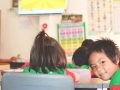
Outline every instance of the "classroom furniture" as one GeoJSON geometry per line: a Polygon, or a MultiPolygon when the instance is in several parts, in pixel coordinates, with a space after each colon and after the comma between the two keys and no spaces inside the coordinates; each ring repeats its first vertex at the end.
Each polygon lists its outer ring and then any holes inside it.
{"type": "Polygon", "coordinates": [[[2,71],[4,70],[6,70],[10,69],[10,64],[8,63],[0,63],[0,81],[2,77],[2,71]]]}
{"type": "Polygon", "coordinates": [[[98,78],[89,78],[91,79],[87,79],[83,80],[76,84],[75,85],[76,90],[78,90],[84,88],[86,90],[92,89],[101,90],[108,90],[109,86],[109,84],[110,80],[106,81],[104,81],[98,78]]]}
{"type": "Polygon", "coordinates": [[[17,69],[12,69],[4,70],[2,71],[2,75],[5,73],[19,73],[23,72],[23,69],[19,68],[17,69]]]}
{"type": "MultiPolygon", "coordinates": [[[[79,83],[75,84],[74,85],[75,90],[108,90],[109,88],[109,84],[110,80],[106,81],[102,81],[101,79],[97,78],[91,78],[89,79],[80,81],[79,83]]],[[[1,86],[1,82],[0,80],[0,84],[1,86]]],[[[55,85],[56,85],[56,84],[55,83],[55,85]]],[[[66,85],[67,85],[67,84],[66,83],[66,85]]],[[[4,90],[4,89],[3,88],[3,90],[4,90]]]]}
{"type": "MultiPolygon", "coordinates": [[[[77,69],[76,71],[76,69],[72,69],[72,71],[74,71],[80,73],[80,76],[83,77],[81,80],[79,83],[75,84],[74,85],[75,90],[108,90],[109,86],[109,84],[110,80],[106,81],[104,81],[98,78],[92,78],[88,77],[84,74],[88,74],[89,76],[89,72],[87,70],[81,69],[83,70],[79,69],[81,70],[77,69]],[[85,77],[84,77],[82,76],[86,76],[85,77]]],[[[11,69],[7,70],[3,70],[4,74],[7,73],[21,73],[23,69],[11,69]]],[[[18,75],[20,74],[15,74],[18,75]]],[[[1,86],[1,81],[0,84],[1,86]]]]}
{"type": "Polygon", "coordinates": [[[8,63],[0,63],[0,70],[6,70],[10,69],[10,64],[8,63]]]}
{"type": "Polygon", "coordinates": [[[74,90],[74,83],[71,77],[70,76],[62,75],[56,75],[40,74],[34,74],[18,73],[5,73],[3,76],[1,84],[1,89],[4,90],[74,90]]]}
{"type": "Polygon", "coordinates": [[[82,69],[78,68],[80,69],[67,69],[70,71],[75,72],[79,74],[81,78],[81,82],[83,80],[86,80],[87,78],[87,80],[91,78],[91,74],[90,70],[86,69],[82,69]]]}
{"type": "Polygon", "coordinates": [[[22,72],[22,69],[20,69],[24,64],[24,62],[11,62],[9,63],[0,63],[0,81],[2,78],[2,74],[5,72],[22,72]]]}

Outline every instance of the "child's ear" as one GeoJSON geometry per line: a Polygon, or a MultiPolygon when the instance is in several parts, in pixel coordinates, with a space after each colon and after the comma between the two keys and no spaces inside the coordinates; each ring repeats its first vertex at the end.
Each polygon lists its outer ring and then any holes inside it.
{"type": "Polygon", "coordinates": [[[120,61],[119,58],[116,58],[116,64],[119,64],[120,61]]]}

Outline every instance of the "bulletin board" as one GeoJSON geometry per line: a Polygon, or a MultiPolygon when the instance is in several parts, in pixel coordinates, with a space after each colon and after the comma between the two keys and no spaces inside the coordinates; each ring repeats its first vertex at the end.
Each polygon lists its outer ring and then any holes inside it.
{"type": "Polygon", "coordinates": [[[79,23],[66,23],[58,24],[58,40],[61,45],[65,51],[65,52],[67,56],[67,60],[71,60],[72,58],[73,52],[79,47],[80,47],[83,41],[86,37],[86,34],[85,23],[83,22],[79,23]]]}
{"type": "Polygon", "coordinates": [[[120,26],[120,22],[119,24],[120,18],[120,0],[88,0],[88,18],[89,16],[88,21],[89,21],[88,24],[89,28],[88,26],[89,30],[88,31],[88,36],[93,36],[95,35],[103,37],[104,36],[109,36],[107,35],[111,36],[111,34],[116,35],[120,34],[120,29],[119,31],[120,26]]]}
{"type": "Polygon", "coordinates": [[[112,20],[113,16],[113,10],[112,5],[113,7],[112,2],[112,0],[88,0],[88,27],[89,25],[88,29],[89,28],[88,32],[88,36],[92,36],[90,35],[95,36],[93,35],[103,36],[103,34],[107,34],[113,31],[113,18],[112,20]]]}

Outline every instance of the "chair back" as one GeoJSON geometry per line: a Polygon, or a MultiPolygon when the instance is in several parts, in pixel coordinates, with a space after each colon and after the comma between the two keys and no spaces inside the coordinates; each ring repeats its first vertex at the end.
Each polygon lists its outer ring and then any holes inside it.
{"type": "Polygon", "coordinates": [[[67,69],[70,71],[78,73],[80,76],[82,81],[83,80],[90,79],[91,78],[91,74],[90,70],[86,69],[67,69]]]}
{"type": "Polygon", "coordinates": [[[74,83],[71,77],[70,76],[62,75],[56,75],[40,74],[34,74],[18,73],[5,73],[2,78],[2,84],[1,89],[4,90],[74,90],[74,83]]]}

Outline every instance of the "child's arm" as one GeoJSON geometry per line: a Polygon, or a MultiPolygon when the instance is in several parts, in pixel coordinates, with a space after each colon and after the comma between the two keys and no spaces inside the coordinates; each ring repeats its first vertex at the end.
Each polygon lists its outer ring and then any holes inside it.
{"type": "Polygon", "coordinates": [[[81,82],[80,81],[80,75],[77,73],[70,71],[66,69],[66,75],[68,75],[72,77],[75,83],[81,82]]]}
{"type": "Polygon", "coordinates": [[[17,58],[13,56],[14,57],[12,57],[9,59],[0,59],[0,63],[8,63],[14,61],[18,60],[17,59],[17,58]]]}
{"type": "Polygon", "coordinates": [[[25,63],[22,67],[21,65],[21,69],[23,69],[29,66],[29,62],[25,62],[25,63]]]}

